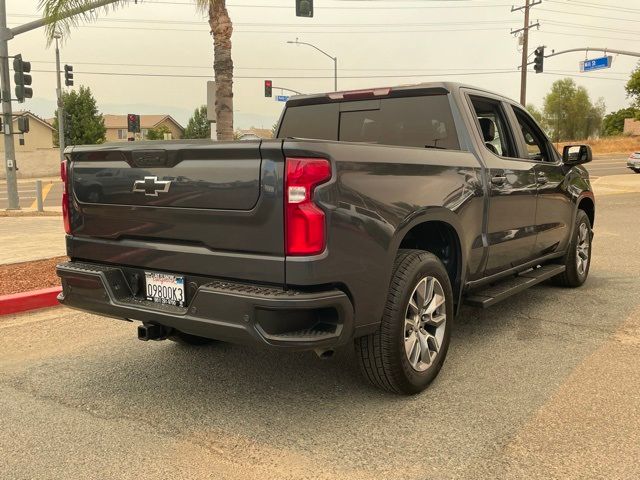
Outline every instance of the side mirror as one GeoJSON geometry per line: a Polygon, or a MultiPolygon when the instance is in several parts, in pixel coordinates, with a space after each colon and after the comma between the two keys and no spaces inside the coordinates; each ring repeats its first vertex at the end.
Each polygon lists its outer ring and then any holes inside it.
{"type": "Polygon", "coordinates": [[[563,163],[566,165],[577,165],[587,163],[592,161],[592,151],[590,145],[566,145],[563,150],[563,163]]]}

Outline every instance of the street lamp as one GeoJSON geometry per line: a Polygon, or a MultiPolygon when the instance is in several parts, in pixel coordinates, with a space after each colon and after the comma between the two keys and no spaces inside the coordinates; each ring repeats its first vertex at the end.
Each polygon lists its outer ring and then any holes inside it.
{"type": "Polygon", "coordinates": [[[318,47],[312,44],[305,42],[299,41],[297,37],[295,41],[287,41],[288,44],[305,45],[309,46],[315,49],[324,55],[333,60],[334,64],[334,90],[336,91],[338,90],[337,81],[337,57],[332,56],[318,47]]]}

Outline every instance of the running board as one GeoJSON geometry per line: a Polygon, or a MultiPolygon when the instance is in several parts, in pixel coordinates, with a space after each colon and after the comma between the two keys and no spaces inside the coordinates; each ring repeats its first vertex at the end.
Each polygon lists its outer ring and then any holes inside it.
{"type": "Polygon", "coordinates": [[[565,271],[565,265],[546,265],[540,267],[525,271],[514,277],[509,277],[485,288],[471,293],[464,299],[464,303],[474,306],[485,308],[489,307],[513,295],[523,291],[528,288],[540,283],[565,271]]]}

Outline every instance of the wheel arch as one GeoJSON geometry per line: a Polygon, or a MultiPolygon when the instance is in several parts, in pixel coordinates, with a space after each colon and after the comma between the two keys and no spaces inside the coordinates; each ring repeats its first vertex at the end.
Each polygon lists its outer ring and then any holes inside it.
{"type": "Polygon", "coordinates": [[[466,256],[463,246],[462,228],[457,216],[449,210],[443,208],[430,210],[412,216],[405,220],[396,232],[392,248],[393,258],[401,248],[411,248],[429,251],[438,257],[443,263],[449,275],[454,295],[455,303],[458,304],[464,281],[464,275],[466,263],[466,256]]]}
{"type": "Polygon", "coordinates": [[[595,203],[592,195],[583,195],[579,200],[577,206],[577,210],[583,210],[587,215],[591,223],[591,227],[593,227],[595,220],[595,203]]]}

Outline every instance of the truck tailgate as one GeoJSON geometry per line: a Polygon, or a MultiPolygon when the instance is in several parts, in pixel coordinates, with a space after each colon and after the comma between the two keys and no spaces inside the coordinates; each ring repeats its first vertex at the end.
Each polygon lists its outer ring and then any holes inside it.
{"type": "Polygon", "coordinates": [[[265,275],[272,282],[284,283],[284,244],[282,188],[283,161],[281,141],[219,143],[193,142],[143,142],[76,147],[66,154],[70,158],[69,179],[72,193],[71,208],[72,235],[68,242],[71,256],[81,259],[202,275],[261,281],[265,275]]]}

